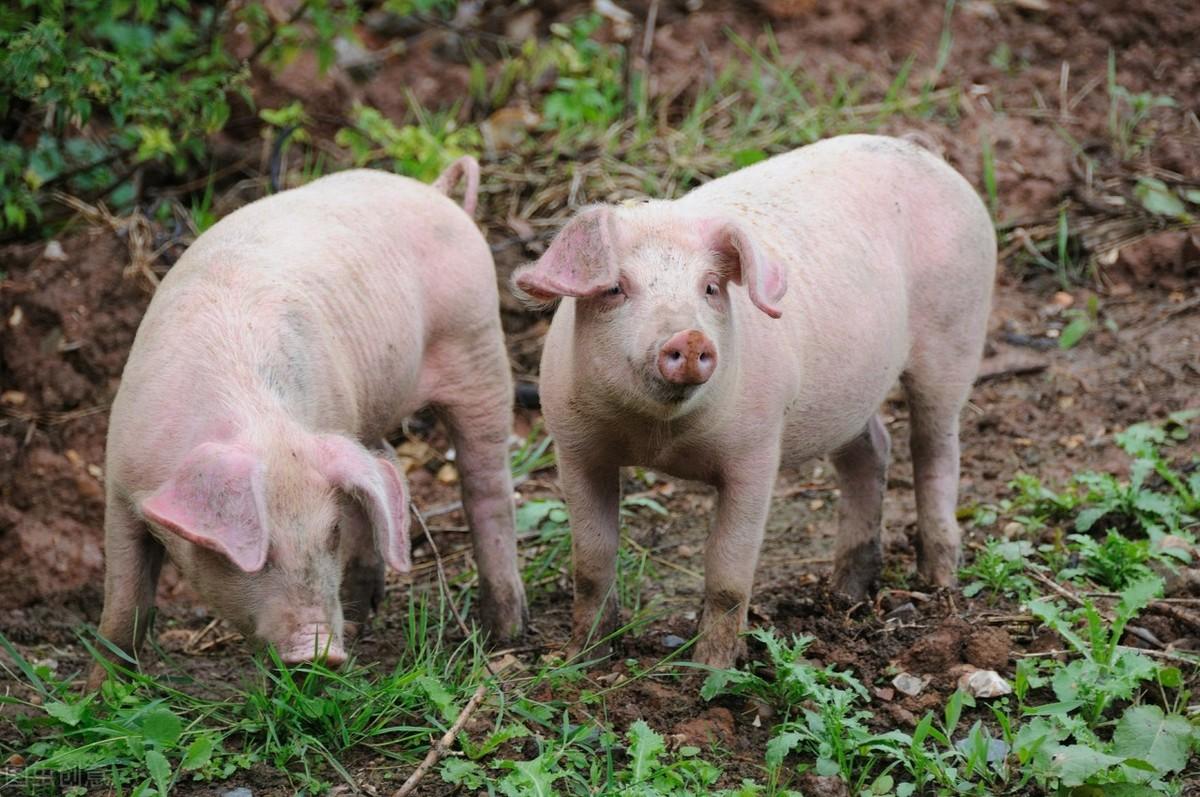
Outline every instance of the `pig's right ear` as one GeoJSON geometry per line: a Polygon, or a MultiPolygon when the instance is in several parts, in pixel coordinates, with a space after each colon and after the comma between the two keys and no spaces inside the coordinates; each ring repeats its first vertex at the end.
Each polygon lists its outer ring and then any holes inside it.
{"type": "Polygon", "coordinates": [[[251,573],[261,570],[266,560],[269,543],[265,494],[265,464],[245,449],[224,443],[205,443],[193,449],[170,479],[140,504],[141,513],[149,521],[195,544],[222,554],[243,571],[251,573]]]}
{"type": "Polygon", "coordinates": [[[535,262],[517,271],[512,282],[518,295],[536,304],[550,303],[562,297],[587,298],[596,296],[610,289],[617,283],[619,276],[615,253],[611,209],[606,206],[592,206],[581,211],[563,227],[544,254],[535,262]]]}
{"type": "Polygon", "coordinates": [[[386,562],[398,572],[407,573],[411,568],[409,526],[409,498],[404,481],[393,462],[386,458],[372,455],[361,444],[340,435],[323,435],[320,440],[322,459],[318,465],[332,485],[358,498],[364,506],[373,529],[377,549],[386,562]]]}

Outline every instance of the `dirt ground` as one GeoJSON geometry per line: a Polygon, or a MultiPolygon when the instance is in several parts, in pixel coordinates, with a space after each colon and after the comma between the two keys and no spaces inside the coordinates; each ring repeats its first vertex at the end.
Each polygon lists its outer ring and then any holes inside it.
{"type": "MultiPolygon", "coordinates": [[[[1196,47],[1200,5],[1188,1],[1058,2],[965,0],[952,16],[953,47],[938,85],[963,89],[957,119],[889,120],[883,132],[917,135],[982,188],[981,141],[994,143],[1001,220],[1032,230],[1053,222],[1064,203],[1082,220],[1083,244],[1104,254],[1101,273],[1064,295],[1048,273],[1021,263],[1019,242],[1003,253],[984,369],[963,418],[962,505],[996,502],[1018,472],[1033,472],[1052,485],[1083,469],[1123,473],[1126,459],[1110,440],[1113,431],[1200,404],[1200,230],[1160,232],[1131,202],[1117,206],[1105,197],[1130,194],[1113,180],[1136,173],[1200,180],[1200,54],[1196,47]],[[1118,80],[1131,91],[1172,96],[1178,107],[1154,112],[1147,123],[1154,141],[1130,163],[1111,157],[1105,70],[1110,51],[1116,56],[1118,80]],[[1084,308],[1094,294],[1109,328],[1099,326],[1069,351],[1053,345],[1070,309],[1084,308]]],[[[0,630],[31,658],[56,660],[59,673],[79,672],[86,663],[74,629],[98,622],[101,605],[104,436],[107,410],[150,291],[145,275],[129,266],[132,235],[81,223],[54,243],[17,243],[0,250],[0,630]]],[[[1013,609],[954,594],[909,595],[915,525],[905,406],[898,396],[883,408],[895,445],[885,515],[888,586],[871,605],[845,606],[826,591],[837,499],[828,462],[780,476],[759,568],[751,621],[817,637],[810,657],[854,668],[866,684],[878,683],[891,661],[903,660],[911,672],[934,676],[930,689],[914,698],[877,693],[877,714],[904,728],[954,689],[946,671],[965,661],[1011,674],[1015,653],[1038,648],[1036,629],[1004,619],[1013,609]]],[[[753,40],[769,22],[786,57],[797,56],[823,82],[848,73],[885,88],[906,58],[915,54],[918,75],[933,68],[943,27],[942,4],[897,0],[736,3],[708,1],[695,13],[676,2],[662,2],[650,64],[657,92],[694,91],[710,66],[736,56],[727,28],[753,40]]],[[[661,617],[624,641],[622,654],[591,677],[625,670],[624,657],[648,664],[667,654],[667,635],[690,636],[701,597],[702,544],[714,498],[705,488],[666,479],[651,487],[630,480],[628,492],[649,490],[672,511],[666,518],[643,513],[630,522],[633,539],[652,552],[654,572],[642,601],[658,601],[661,617]]],[[[386,62],[370,81],[314,80],[299,63],[277,78],[257,75],[264,96],[300,96],[313,106],[336,113],[361,96],[399,114],[405,88],[429,104],[464,88],[468,69],[436,31],[386,62]]],[[[645,716],[661,731],[704,743],[713,735],[735,755],[729,782],[756,772],[768,731],[754,725],[756,708],[742,701],[702,702],[694,685],[648,678],[621,692],[609,707],[617,726],[645,716]]],[[[218,629],[193,653],[210,616],[169,573],[160,592],[159,644],[199,676],[235,681],[246,673],[245,648],[218,629]]],[[[569,585],[560,582],[537,596],[526,656],[531,660],[565,642],[569,617],[569,585]]],[[[542,322],[505,301],[515,371],[534,379],[542,322]]],[[[484,212],[483,221],[497,254],[500,280],[530,255],[499,213],[484,212]]],[[[399,648],[399,600],[392,600],[358,655],[388,661],[399,648]]],[[[455,500],[455,488],[438,482],[431,467],[410,473],[415,501],[428,508],[455,500]]],[[[1200,630],[1154,616],[1146,624],[1162,642],[1200,650],[1200,630]]],[[[551,21],[578,12],[579,3],[538,3],[523,24],[544,32],[551,21]]],[[[286,785],[266,773],[242,779],[259,794],[288,794],[286,785]]],[[[554,494],[553,473],[539,473],[519,490],[526,497],[554,494]]],[[[363,784],[377,783],[377,763],[366,756],[346,763],[363,784]]],[[[433,584],[428,549],[418,545],[416,589],[433,584]]],[[[446,530],[439,547],[452,553],[466,545],[464,535],[446,530]]],[[[513,15],[485,15],[484,27],[505,34],[513,15]]],[[[452,513],[434,519],[435,528],[457,528],[463,520],[452,513]]],[[[528,429],[537,414],[521,410],[517,429],[528,429]]],[[[625,3],[640,21],[649,3],[625,3]]],[[[179,788],[179,794],[219,793],[211,788],[179,788]]],[[[259,147],[230,135],[227,147],[259,147]]],[[[158,264],[167,265],[179,247],[167,247],[158,264]]],[[[968,545],[977,543],[983,532],[968,530],[968,545]]],[[[424,793],[441,793],[431,777],[424,793]]]]}

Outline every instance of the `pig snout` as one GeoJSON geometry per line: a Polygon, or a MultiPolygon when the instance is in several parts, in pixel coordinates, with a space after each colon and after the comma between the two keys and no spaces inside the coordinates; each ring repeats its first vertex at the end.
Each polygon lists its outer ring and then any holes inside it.
{"type": "Polygon", "coordinates": [[[715,344],[700,330],[690,329],[673,334],[663,345],[658,353],[657,362],[659,373],[666,382],[678,385],[698,385],[707,382],[711,377],[717,365],[717,353],[715,344]]]}
{"type": "Polygon", "coordinates": [[[313,623],[295,630],[285,641],[277,645],[280,658],[285,664],[292,665],[311,662],[319,660],[331,667],[338,667],[346,661],[346,654],[340,641],[327,624],[313,623]]]}

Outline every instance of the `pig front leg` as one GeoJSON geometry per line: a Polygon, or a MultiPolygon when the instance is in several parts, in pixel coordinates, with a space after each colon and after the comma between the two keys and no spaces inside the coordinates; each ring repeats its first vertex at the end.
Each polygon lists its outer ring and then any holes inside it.
{"type": "Polygon", "coordinates": [[[759,553],[769,512],[772,490],[779,466],[777,454],[768,455],[727,468],[718,487],[718,502],[716,522],[707,540],[705,556],[705,596],[694,660],[701,664],[722,669],[732,667],[745,647],[740,635],[744,628],[759,553]]]}
{"type": "Polygon", "coordinates": [[[878,580],[882,569],[881,526],[887,467],[890,453],[890,436],[877,414],[867,425],[863,432],[833,455],[832,459],[837,475],[841,496],[839,502],[839,525],[834,564],[833,585],[836,590],[857,600],[863,598],[878,580]]]}
{"type": "Polygon", "coordinates": [[[441,405],[441,414],[448,427],[457,452],[457,464],[462,482],[463,506],[472,535],[473,550],[481,586],[479,605],[484,631],[492,642],[513,641],[524,632],[527,619],[526,599],[518,565],[511,472],[509,468],[508,439],[511,428],[511,391],[505,382],[501,393],[464,391],[463,397],[473,399],[470,403],[441,405]]]}
{"type": "Polygon", "coordinates": [[[340,595],[345,618],[344,634],[348,638],[356,637],[384,597],[386,566],[376,547],[371,526],[359,502],[345,502],[339,522],[340,532],[339,549],[343,567],[340,595]]]}
{"type": "MultiPolygon", "coordinates": [[[[136,654],[152,621],[156,588],[164,554],[164,548],[149,532],[145,525],[122,500],[110,494],[106,508],[105,523],[105,594],[99,633],[116,647],[132,656],[136,654]]],[[[107,671],[98,661],[92,669],[87,682],[88,690],[98,689],[106,679],[107,671]]],[[[102,654],[115,658],[104,646],[99,646],[102,654]]]]}
{"type": "Polygon", "coordinates": [[[615,580],[620,532],[619,519],[620,491],[619,467],[595,464],[575,454],[559,441],[559,467],[560,483],[565,496],[571,526],[574,588],[571,641],[567,651],[570,659],[584,653],[588,658],[607,655],[610,647],[602,641],[615,630],[617,623],[615,580]]]}

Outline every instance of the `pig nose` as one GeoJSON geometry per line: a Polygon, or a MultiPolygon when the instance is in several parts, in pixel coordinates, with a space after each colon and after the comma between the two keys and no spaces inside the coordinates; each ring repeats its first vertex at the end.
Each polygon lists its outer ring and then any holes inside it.
{"type": "Polygon", "coordinates": [[[708,381],[715,369],[717,362],[716,348],[712,341],[699,330],[692,329],[679,332],[670,337],[660,350],[657,363],[662,377],[669,383],[684,385],[698,385],[708,381]]]}
{"type": "Polygon", "coordinates": [[[327,626],[315,625],[306,628],[290,637],[279,649],[280,658],[285,664],[292,665],[320,660],[329,667],[338,667],[346,661],[346,655],[339,641],[333,636],[327,626]]]}

